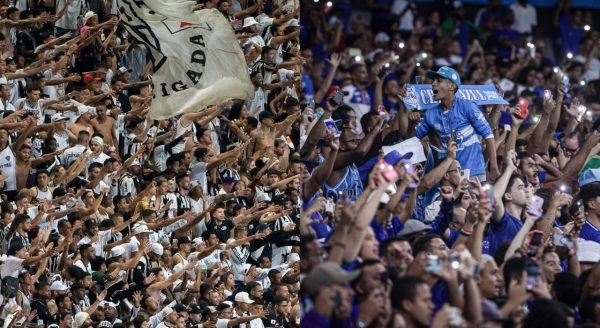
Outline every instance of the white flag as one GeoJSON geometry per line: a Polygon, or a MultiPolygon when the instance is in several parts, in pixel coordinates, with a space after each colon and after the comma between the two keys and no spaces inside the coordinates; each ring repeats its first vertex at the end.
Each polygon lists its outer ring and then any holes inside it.
{"type": "Polygon", "coordinates": [[[166,0],[118,0],[118,8],[121,20],[128,32],[148,49],[154,68],[153,82],[154,90],[154,97],[149,115],[154,119],[164,119],[186,112],[192,112],[208,106],[218,104],[230,99],[241,99],[248,100],[254,98],[254,88],[250,80],[246,63],[240,45],[228,20],[217,9],[193,11],[194,2],[166,0]]]}

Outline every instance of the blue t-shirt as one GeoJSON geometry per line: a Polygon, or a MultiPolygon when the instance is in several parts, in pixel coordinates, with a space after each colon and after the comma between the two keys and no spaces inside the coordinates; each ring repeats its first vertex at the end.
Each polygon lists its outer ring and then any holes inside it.
{"type": "Polygon", "coordinates": [[[494,256],[500,245],[506,242],[512,241],[523,225],[521,220],[512,216],[505,211],[502,219],[498,222],[494,222],[494,219],[490,224],[488,234],[483,238],[482,249],[483,254],[494,256]]]}
{"type": "MultiPolygon", "coordinates": [[[[445,150],[453,130],[457,132],[457,144],[458,148],[457,159],[460,163],[463,169],[469,169],[472,176],[485,174],[485,163],[481,146],[480,137],[484,139],[493,137],[492,131],[485,117],[477,105],[470,101],[455,97],[454,103],[451,109],[444,112],[441,104],[437,104],[426,111],[423,119],[416,128],[416,137],[420,139],[430,135],[436,135],[440,140],[443,149],[437,149],[437,158],[440,159],[447,157],[445,150]]],[[[432,158],[428,158],[426,171],[430,171],[433,167],[435,160],[432,158]]],[[[432,150],[429,155],[432,156],[432,150]]]]}
{"type": "Polygon", "coordinates": [[[376,239],[381,242],[389,238],[397,235],[404,227],[404,225],[396,215],[392,219],[387,221],[384,226],[380,225],[377,221],[375,216],[371,222],[371,226],[374,232],[376,239]]]}
{"type": "Polygon", "coordinates": [[[599,243],[600,243],[600,229],[599,229],[586,220],[585,224],[583,225],[579,235],[579,238],[581,238],[585,240],[593,241],[599,243]]]}

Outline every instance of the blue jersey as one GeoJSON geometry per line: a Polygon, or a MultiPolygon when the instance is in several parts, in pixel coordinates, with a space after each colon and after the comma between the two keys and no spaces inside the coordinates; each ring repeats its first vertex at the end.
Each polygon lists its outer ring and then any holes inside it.
{"type": "Polygon", "coordinates": [[[489,230],[486,236],[484,236],[482,247],[483,254],[494,256],[497,250],[501,244],[512,241],[523,225],[522,221],[512,216],[505,211],[502,218],[499,222],[491,221],[489,226],[489,230]]]}
{"type": "MultiPolygon", "coordinates": [[[[436,149],[439,159],[446,157],[446,146],[452,135],[452,131],[456,131],[458,151],[457,158],[463,169],[469,169],[472,176],[485,174],[485,163],[479,137],[486,139],[494,137],[491,129],[483,114],[477,105],[470,101],[455,97],[454,103],[451,109],[444,112],[440,103],[426,111],[423,119],[416,128],[416,136],[420,139],[430,135],[437,135],[442,145],[443,149],[436,149]]],[[[428,171],[432,168],[434,162],[428,163],[428,171]]]]}
{"type": "Polygon", "coordinates": [[[599,243],[600,243],[600,229],[599,229],[586,220],[585,224],[582,227],[580,232],[579,237],[585,240],[593,241],[599,243]]]}
{"type": "Polygon", "coordinates": [[[374,232],[376,238],[380,243],[389,238],[396,236],[404,227],[404,225],[396,215],[391,220],[387,220],[383,226],[378,223],[376,217],[374,217],[371,223],[371,226],[374,232]]]}
{"type": "Polygon", "coordinates": [[[351,164],[346,168],[346,172],[340,181],[334,186],[329,186],[326,182],[323,186],[324,194],[325,197],[331,197],[337,201],[340,195],[345,198],[349,200],[356,201],[363,191],[363,186],[362,182],[360,178],[359,172],[355,164],[351,164]]]}

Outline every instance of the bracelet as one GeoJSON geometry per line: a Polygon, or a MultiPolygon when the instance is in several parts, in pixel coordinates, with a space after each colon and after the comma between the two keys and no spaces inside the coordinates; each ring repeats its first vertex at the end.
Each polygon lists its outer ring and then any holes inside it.
{"type": "Polygon", "coordinates": [[[467,233],[472,234],[473,232],[473,228],[467,228],[463,226],[461,230],[467,233]]]}
{"type": "Polygon", "coordinates": [[[459,234],[466,237],[470,237],[472,234],[472,232],[468,232],[463,229],[461,229],[459,233],[461,233],[459,234]]]}

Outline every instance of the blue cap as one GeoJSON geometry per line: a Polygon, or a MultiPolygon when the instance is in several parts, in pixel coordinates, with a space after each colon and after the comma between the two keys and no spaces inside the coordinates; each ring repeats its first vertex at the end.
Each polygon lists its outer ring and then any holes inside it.
{"type": "Polygon", "coordinates": [[[599,182],[600,180],[600,169],[588,169],[584,171],[579,175],[579,177],[578,182],[580,187],[595,182],[599,182]]]}
{"type": "Polygon", "coordinates": [[[409,159],[413,156],[413,152],[408,152],[402,155],[397,151],[395,150],[384,156],[384,160],[389,164],[391,165],[395,165],[401,160],[409,159]]]}
{"type": "Polygon", "coordinates": [[[426,74],[427,77],[431,79],[436,79],[434,78],[439,77],[447,79],[454,83],[456,86],[460,88],[461,84],[460,76],[455,70],[451,68],[446,66],[443,66],[439,68],[437,72],[435,71],[428,71],[426,74]]]}

